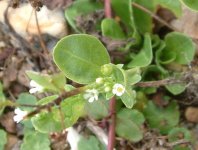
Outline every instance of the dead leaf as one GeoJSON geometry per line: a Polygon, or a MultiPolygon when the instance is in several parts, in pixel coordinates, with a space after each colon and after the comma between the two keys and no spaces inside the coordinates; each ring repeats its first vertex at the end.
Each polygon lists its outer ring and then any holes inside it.
{"type": "Polygon", "coordinates": [[[187,120],[191,122],[198,123],[198,108],[196,107],[188,107],[185,112],[185,116],[187,120]]]}
{"type": "Polygon", "coordinates": [[[9,150],[13,149],[13,148],[18,141],[20,139],[16,138],[18,137],[11,134],[7,134],[7,144],[5,146],[5,150],[9,150]]]}
{"type": "Polygon", "coordinates": [[[16,81],[17,77],[18,69],[21,63],[21,60],[18,58],[14,56],[9,60],[8,59],[6,63],[7,67],[3,73],[4,73],[3,76],[3,84],[5,89],[9,87],[11,83],[11,82],[16,81]]]}
{"type": "Polygon", "coordinates": [[[29,81],[30,81],[26,74],[26,71],[29,70],[33,70],[34,65],[30,63],[23,63],[23,64],[18,73],[18,75],[17,79],[20,84],[25,86],[28,87],[29,87],[29,81]]]}
{"type": "Polygon", "coordinates": [[[12,133],[16,133],[16,125],[13,119],[14,113],[15,112],[9,112],[1,116],[0,121],[1,125],[4,127],[7,132],[12,133]]]}
{"type": "Polygon", "coordinates": [[[172,21],[171,24],[173,26],[178,29],[182,32],[188,35],[192,38],[194,39],[198,39],[198,27],[197,29],[198,23],[198,13],[194,11],[193,11],[188,8],[184,6],[183,7],[183,13],[182,17],[179,18],[172,21]]]}

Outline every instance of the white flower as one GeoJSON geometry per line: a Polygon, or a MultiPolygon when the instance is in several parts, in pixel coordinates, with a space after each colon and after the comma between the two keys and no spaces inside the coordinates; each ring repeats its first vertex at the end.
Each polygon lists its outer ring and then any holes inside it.
{"type": "Polygon", "coordinates": [[[90,89],[86,90],[86,93],[82,96],[90,102],[90,103],[94,101],[94,100],[98,100],[98,96],[99,92],[95,89],[91,89],[91,91],[90,89]]]}
{"type": "Polygon", "coordinates": [[[43,91],[43,87],[34,81],[32,80],[31,79],[30,84],[31,90],[30,88],[29,93],[33,94],[34,93],[43,91]]]}
{"type": "Polygon", "coordinates": [[[112,93],[118,96],[119,96],[123,95],[125,91],[125,87],[121,84],[115,83],[117,84],[114,84],[113,88],[112,93]]]}
{"type": "Polygon", "coordinates": [[[25,111],[20,110],[22,109],[16,108],[14,111],[15,115],[16,114],[13,118],[13,120],[17,123],[18,123],[24,119],[24,118],[27,114],[27,112],[25,111]]]}

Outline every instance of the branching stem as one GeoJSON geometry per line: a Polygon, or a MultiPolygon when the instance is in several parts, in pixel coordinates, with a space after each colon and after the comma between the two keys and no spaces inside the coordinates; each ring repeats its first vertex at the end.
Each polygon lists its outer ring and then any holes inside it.
{"type": "Polygon", "coordinates": [[[48,103],[48,104],[37,107],[35,110],[27,114],[24,118],[24,119],[30,117],[31,117],[39,113],[43,110],[46,109],[46,110],[50,110],[50,108],[56,105],[58,105],[65,99],[69,97],[77,95],[86,90],[86,89],[85,87],[82,87],[78,88],[68,92],[65,92],[62,94],[56,99],[52,102],[48,103]]]}

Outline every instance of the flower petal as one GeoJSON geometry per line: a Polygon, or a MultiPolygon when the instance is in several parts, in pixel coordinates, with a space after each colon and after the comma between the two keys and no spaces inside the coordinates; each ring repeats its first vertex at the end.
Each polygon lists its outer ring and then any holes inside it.
{"type": "Polygon", "coordinates": [[[92,103],[94,101],[94,97],[90,97],[88,100],[88,102],[92,103]]]}

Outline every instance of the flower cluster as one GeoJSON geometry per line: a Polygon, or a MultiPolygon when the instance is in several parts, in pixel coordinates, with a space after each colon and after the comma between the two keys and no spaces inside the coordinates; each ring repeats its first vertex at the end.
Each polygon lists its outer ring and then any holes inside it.
{"type": "MultiPolygon", "coordinates": [[[[116,84],[113,85],[113,89],[112,86],[106,86],[105,88],[105,83],[104,85],[104,91],[102,92],[107,92],[105,93],[111,92],[115,95],[117,96],[121,96],[123,95],[125,91],[125,87],[121,84],[116,83],[116,84]]],[[[84,96],[83,94],[84,99],[89,100],[87,101],[91,103],[94,102],[96,100],[98,100],[98,98],[100,91],[99,93],[98,89],[92,88],[94,89],[90,89],[86,90],[84,96]]],[[[97,78],[96,80],[96,84],[100,84],[99,85],[103,84],[104,82],[105,81],[101,78],[97,78]]]]}

